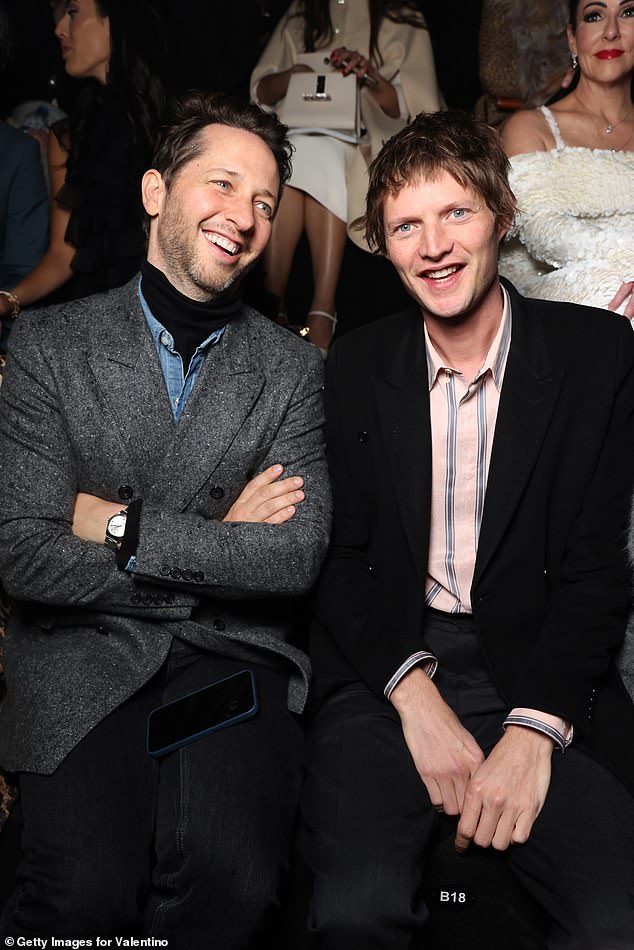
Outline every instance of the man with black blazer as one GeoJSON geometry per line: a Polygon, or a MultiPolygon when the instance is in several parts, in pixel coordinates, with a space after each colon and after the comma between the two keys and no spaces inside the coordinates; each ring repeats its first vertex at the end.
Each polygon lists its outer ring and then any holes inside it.
{"type": "Polygon", "coordinates": [[[457,851],[476,845],[506,851],[511,868],[552,917],[551,948],[631,948],[634,929],[634,707],[613,662],[624,635],[630,583],[623,544],[634,471],[634,336],[626,319],[607,312],[523,298],[497,274],[497,250],[516,209],[507,178],[508,163],[492,130],[460,113],[422,115],[387,143],[371,169],[366,225],[369,242],[393,263],[416,306],[342,338],[327,361],[326,438],[334,500],[333,538],[320,583],[312,653],[317,705],[311,735],[303,807],[308,861],[315,877],[310,926],[325,949],[424,947],[425,905],[420,890],[426,851],[441,811],[455,818],[457,851]]]}
{"type": "Polygon", "coordinates": [[[303,710],[310,671],[303,646],[304,597],[318,575],[328,540],[330,499],[322,436],[322,362],[318,351],[241,303],[241,280],[263,252],[290,164],[285,126],[256,107],[201,93],[181,101],[172,125],[165,130],[141,188],[149,223],[148,261],[129,286],[18,318],[12,334],[0,408],[0,568],[3,582],[15,601],[6,639],[6,694],[0,712],[0,766],[19,775],[24,824],[21,884],[5,908],[0,930],[9,939],[44,936],[156,938],[172,948],[243,948],[263,939],[280,899],[303,773],[303,710]],[[167,704],[223,680],[194,715],[167,704]],[[161,730],[149,730],[149,716],[163,709],[161,730]]]}

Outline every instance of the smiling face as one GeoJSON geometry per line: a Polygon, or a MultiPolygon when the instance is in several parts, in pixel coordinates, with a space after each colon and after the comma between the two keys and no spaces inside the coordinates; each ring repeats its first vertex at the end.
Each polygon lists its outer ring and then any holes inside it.
{"type": "Polygon", "coordinates": [[[148,260],[163,273],[180,292],[194,300],[209,300],[233,293],[246,273],[253,267],[268,243],[279,187],[278,167],[273,153],[258,135],[244,130],[214,123],[201,131],[202,146],[193,157],[180,168],[167,189],[159,172],[153,169],[145,173],[142,186],[144,206],[151,218],[148,260]]]}
{"type": "Polygon", "coordinates": [[[105,85],[106,82],[111,49],[109,19],[100,15],[94,0],[67,0],[63,14],[56,27],[55,34],[60,41],[62,56],[67,74],[75,78],[94,78],[105,85]]]}
{"type": "Polygon", "coordinates": [[[580,0],[577,7],[574,28],[568,27],[568,41],[571,54],[578,56],[580,72],[589,78],[610,82],[619,80],[631,73],[634,66],[634,0],[580,0]]]}
{"type": "Polygon", "coordinates": [[[420,178],[409,183],[396,193],[386,195],[383,209],[387,254],[408,291],[420,306],[426,318],[445,321],[450,320],[461,323],[474,316],[499,315],[500,297],[497,276],[498,244],[504,233],[482,198],[471,189],[462,185],[443,169],[433,180],[420,178]]]}

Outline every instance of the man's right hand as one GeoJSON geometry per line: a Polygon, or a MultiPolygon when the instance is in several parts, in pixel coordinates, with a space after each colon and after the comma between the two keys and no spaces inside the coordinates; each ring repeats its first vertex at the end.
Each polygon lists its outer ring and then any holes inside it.
{"type": "Polygon", "coordinates": [[[303,478],[296,476],[279,480],[284,470],[282,465],[277,464],[268,468],[248,482],[223,519],[226,522],[240,522],[282,524],[294,516],[297,505],[304,499],[303,478]]]}
{"type": "Polygon", "coordinates": [[[422,668],[416,666],[406,674],[391,693],[390,700],[399,714],[406,743],[418,772],[428,792],[433,806],[449,815],[458,815],[462,811],[466,789],[470,780],[485,759],[482,751],[473,737],[462,725],[455,714],[442,698],[438,690],[422,668]]]}

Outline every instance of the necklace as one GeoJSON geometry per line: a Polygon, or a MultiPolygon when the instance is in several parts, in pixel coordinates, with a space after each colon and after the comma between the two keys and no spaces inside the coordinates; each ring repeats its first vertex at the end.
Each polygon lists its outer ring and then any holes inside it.
{"type": "MultiPolygon", "coordinates": [[[[614,123],[608,123],[604,130],[604,134],[610,135],[623,123],[627,121],[632,119],[632,114],[626,116],[614,123]]],[[[594,123],[594,116],[592,116],[593,121],[594,123]]],[[[595,125],[596,128],[596,122],[595,125]]]]}

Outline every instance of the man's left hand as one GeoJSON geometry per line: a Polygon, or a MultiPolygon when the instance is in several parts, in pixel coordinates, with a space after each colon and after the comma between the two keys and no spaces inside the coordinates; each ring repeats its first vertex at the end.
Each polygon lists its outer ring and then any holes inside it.
{"type": "Polygon", "coordinates": [[[92,495],[80,492],[76,497],[71,528],[73,534],[83,540],[104,544],[108,519],[113,515],[123,510],[125,506],[107,501],[92,495]]]}
{"type": "Polygon", "coordinates": [[[506,850],[511,843],[519,844],[527,841],[533,825],[543,806],[549,788],[551,773],[551,761],[554,743],[548,736],[538,731],[520,726],[508,726],[504,735],[471,779],[467,788],[455,841],[456,850],[462,852],[473,842],[482,848],[491,846],[497,850],[506,850]]]}

